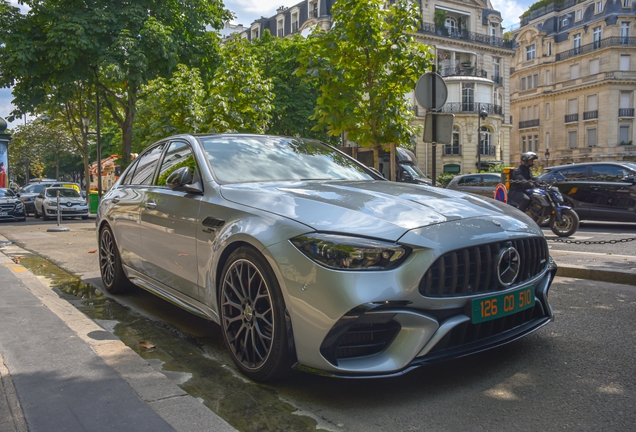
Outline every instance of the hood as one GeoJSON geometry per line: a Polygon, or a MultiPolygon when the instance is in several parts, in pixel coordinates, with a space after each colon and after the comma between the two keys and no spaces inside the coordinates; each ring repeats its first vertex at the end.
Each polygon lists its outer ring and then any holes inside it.
{"type": "Polygon", "coordinates": [[[0,197],[0,203],[4,204],[8,203],[12,204],[19,201],[19,199],[18,198],[10,197],[0,197]]]}
{"type": "Polygon", "coordinates": [[[417,185],[384,181],[311,181],[307,182],[261,183],[226,185],[221,187],[221,194],[226,200],[272,213],[297,221],[318,231],[343,232],[364,236],[396,240],[408,230],[468,218],[488,216],[500,216],[516,210],[509,206],[495,201],[444,189],[417,185]]]}

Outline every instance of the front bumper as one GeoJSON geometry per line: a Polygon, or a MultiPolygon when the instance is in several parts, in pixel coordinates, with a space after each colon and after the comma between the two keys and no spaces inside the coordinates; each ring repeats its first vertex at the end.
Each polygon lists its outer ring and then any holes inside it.
{"type": "MultiPolygon", "coordinates": [[[[492,241],[507,242],[510,238],[527,239],[529,233],[507,233],[472,219],[471,227],[465,230],[458,239],[430,236],[418,247],[404,238],[415,249],[402,266],[392,271],[372,272],[335,271],[318,266],[299,252],[286,241],[268,248],[276,264],[292,326],[298,364],[297,369],[339,377],[369,377],[399,375],[419,366],[472,354],[510,342],[536,331],[554,318],[548,299],[548,292],[557,268],[552,259],[543,259],[541,265],[527,271],[529,276],[520,283],[496,291],[497,294],[507,294],[525,287],[533,287],[535,300],[533,307],[508,316],[481,323],[472,323],[470,305],[473,299],[490,297],[494,292],[481,292],[474,294],[428,295],[421,281],[433,263],[450,250],[483,244],[490,228],[492,241]]],[[[533,236],[544,245],[547,258],[547,243],[536,231],[533,236]]],[[[417,234],[435,234],[435,228],[428,228],[417,234]]],[[[537,251],[527,251],[527,257],[537,251]]]]}
{"type": "MultiPolygon", "coordinates": [[[[62,217],[77,217],[88,216],[88,206],[75,206],[69,207],[60,205],[62,217]]],[[[50,207],[45,205],[44,210],[48,216],[57,217],[58,211],[57,207],[50,207]]]]}

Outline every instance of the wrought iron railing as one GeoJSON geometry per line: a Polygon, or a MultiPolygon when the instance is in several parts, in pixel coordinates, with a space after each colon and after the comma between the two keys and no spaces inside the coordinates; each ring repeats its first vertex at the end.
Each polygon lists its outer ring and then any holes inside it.
{"type": "Polygon", "coordinates": [[[634,117],[635,108],[619,108],[619,117],[634,117]]]}
{"type": "Polygon", "coordinates": [[[486,144],[482,144],[479,146],[480,152],[480,156],[496,156],[496,149],[494,146],[486,144]]]}
{"type": "Polygon", "coordinates": [[[456,39],[479,43],[502,48],[513,49],[513,45],[511,40],[506,40],[502,38],[491,36],[487,34],[483,34],[472,32],[465,30],[451,30],[444,26],[437,26],[433,23],[423,23],[422,28],[419,30],[424,33],[431,34],[456,39]]]}
{"type": "Polygon", "coordinates": [[[309,10],[309,18],[318,18],[318,8],[309,10]]]}
{"type": "Polygon", "coordinates": [[[462,152],[461,145],[456,145],[448,144],[443,146],[443,156],[461,156],[462,152]]]}
{"type": "Polygon", "coordinates": [[[504,80],[503,76],[498,76],[496,75],[492,77],[492,81],[499,85],[499,86],[503,86],[504,84],[504,80]]]}
{"type": "Polygon", "coordinates": [[[583,113],[583,118],[584,120],[597,119],[598,117],[598,110],[593,110],[595,111],[588,111],[583,113]]]}
{"type": "Polygon", "coordinates": [[[283,38],[284,36],[284,29],[279,29],[278,28],[277,33],[278,38],[283,38]]]}
{"type": "MultiPolygon", "coordinates": [[[[568,8],[576,4],[578,0],[567,0],[558,4],[554,2],[547,5],[543,7],[538,8],[528,13],[521,17],[520,26],[526,25],[532,20],[548,13],[555,11],[560,11],[568,8]]],[[[512,28],[508,28],[509,31],[512,28]]]]}
{"type": "Polygon", "coordinates": [[[531,119],[533,120],[521,121],[519,123],[519,129],[534,127],[538,127],[540,123],[540,120],[538,119],[531,119]]]}
{"type": "Polygon", "coordinates": [[[442,108],[441,112],[448,113],[477,113],[481,112],[482,108],[489,114],[499,115],[503,115],[502,106],[488,103],[462,102],[454,102],[452,103],[446,103],[442,108]]]}
{"type": "Polygon", "coordinates": [[[481,68],[461,66],[462,67],[447,67],[439,69],[439,73],[442,77],[457,76],[474,76],[478,77],[487,78],[487,72],[481,68]]]}
{"type": "Polygon", "coordinates": [[[629,46],[636,47],[636,37],[624,37],[619,36],[615,37],[611,37],[597,41],[560,53],[555,56],[556,61],[565,60],[580,55],[586,54],[594,51],[600,49],[617,46],[629,46]]]}
{"type": "Polygon", "coordinates": [[[565,123],[577,122],[578,120],[578,113],[576,114],[571,114],[565,115],[565,123]]]}
{"type": "Polygon", "coordinates": [[[292,22],[292,33],[293,33],[297,32],[299,27],[299,24],[296,20],[296,22],[292,22]]]}

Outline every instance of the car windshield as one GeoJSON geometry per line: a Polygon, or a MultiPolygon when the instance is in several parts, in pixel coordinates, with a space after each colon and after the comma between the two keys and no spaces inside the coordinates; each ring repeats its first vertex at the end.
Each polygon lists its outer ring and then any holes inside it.
{"type": "Polygon", "coordinates": [[[265,182],[274,181],[326,180],[373,180],[372,176],[348,157],[319,141],[292,138],[257,136],[211,136],[200,138],[215,175],[221,183],[265,182]]]}
{"type": "Polygon", "coordinates": [[[78,192],[76,190],[68,188],[48,188],[46,191],[46,196],[49,197],[57,197],[57,193],[59,190],[59,196],[62,197],[71,198],[78,197],[80,196],[78,192]]]}
{"type": "Polygon", "coordinates": [[[25,193],[40,193],[43,189],[47,187],[47,185],[45,184],[30,184],[21,189],[20,188],[20,192],[25,193]]]}
{"type": "Polygon", "coordinates": [[[410,174],[414,179],[419,178],[426,178],[425,174],[420,170],[420,168],[414,165],[406,164],[401,164],[402,168],[410,174]]]}
{"type": "Polygon", "coordinates": [[[15,195],[12,190],[8,189],[0,189],[0,197],[15,197],[15,195]]]}
{"type": "Polygon", "coordinates": [[[625,166],[629,167],[630,168],[635,171],[636,171],[636,163],[627,162],[626,164],[625,162],[625,166]]]}

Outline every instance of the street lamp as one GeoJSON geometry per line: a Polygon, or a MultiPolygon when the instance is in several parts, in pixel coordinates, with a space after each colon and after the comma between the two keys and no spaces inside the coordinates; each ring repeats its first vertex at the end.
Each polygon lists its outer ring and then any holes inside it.
{"type": "Polygon", "coordinates": [[[546,167],[550,166],[549,165],[549,160],[550,154],[549,149],[546,148],[545,155],[544,153],[546,160],[546,167]]]}
{"type": "Polygon", "coordinates": [[[478,160],[478,169],[477,173],[481,171],[481,147],[482,141],[485,136],[485,133],[481,131],[481,120],[485,120],[488,116],[487,110],[482,106],[479,111],[478,124],[478,146],[477,150],[478,160]]]}
{"type": "MultiPolygon", "coordinates": [[[[82,123],[86,129],[88,134],[92,134],[96,135],[97,142],[96,151],[97,162],[98,194],[98,199],[101,200],[102,192],[102,179],[101,154],[100,119],[100,103],[99,96],[97,96],[96,113],[96,132],[89,132],[88,129],[91,120],[87,117],[82,117],[82,123]]],[[[90,191],[90,189],[87,193],[87,198],[90,191]]]]}

